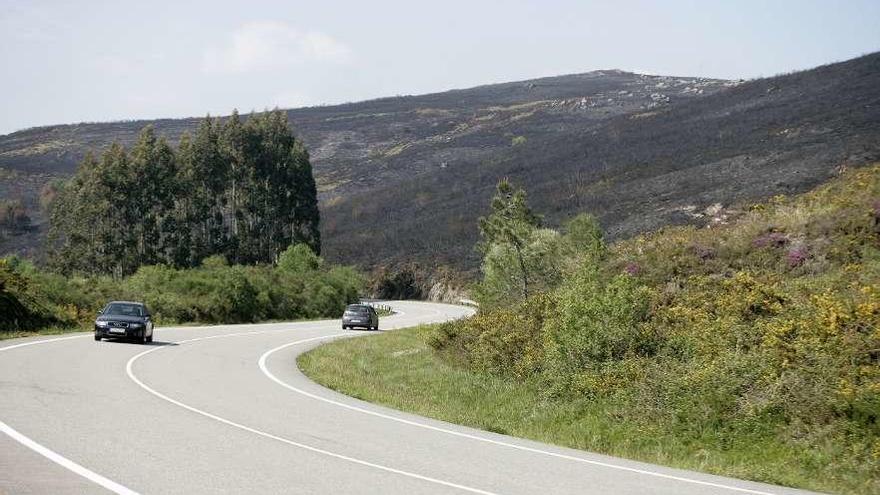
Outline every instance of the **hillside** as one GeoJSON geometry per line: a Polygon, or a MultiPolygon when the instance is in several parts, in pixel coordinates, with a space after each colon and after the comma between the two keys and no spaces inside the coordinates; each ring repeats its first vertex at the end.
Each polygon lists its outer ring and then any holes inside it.
{"type": "Polygon", "coordinates": [[[526,188],[537,211],[547,212],[550,225],[584,210],[597,215],[611,238],[626,237],[667,224],[700,223],[725,214],[714,205],[725,207],[775,195],[802,192],[830,177],[841,165],[856,165],[880,158],[880,53],[800,73],[748,82],[703,96],[647,110],[618,115],[604,121],[562,126],[553,134],[533,135],[521,127],[512,132],[526,136],[527,141],[479,163],[458,162],[403,183],[369,190],[324,207],[324,229],[329,258],[378,263],[389,253],[411,253],[415,258],[429,254],[446,263],[475,266],[477,258],[472,248],[477,236],[475,219],[486,210],[496,181],[503,176],[526,188]],[[361,225],[381,225],[377,235],[361,225]]]}
{"type": "MultiPolygon", "coordinates": [[[[805,189],[821,181],[842,164],[860,164],[880,156],[880,55],[876,54],[804,72],[743,83],[604,71],[485,86],[428,95],[396,97],[343,105],[289,110],[289,119],[310,149],[321,200],[324,255],[331,260],[370,266],[412,260],[472,269],[475,265],[476,218],[484,211],[491,189],[502,176],[527,186],[537,209],[548,212],[550,224],[584,210],[597,214],[612,237],[628,236],[668,223],[701,222],[700,211],[719,202],[723,205],[805,189]]],[[[21,198],[38,227],[41,221],[37,198],[39,188],[53,178],[68,176],[87,149],[103,147],[115,139],[128,144],[147,122],[172,139],[195,126],[197,119],[41,127],[0,136],[0,192],[3,198],[21,198]]],[[[6,237],[0,251],[36,254],[39,230],[6,237]]]]}
{"type": "MultiPolygon", "coordinates": [[[[350,339],[322,346],[300,357],[299,366],[311,379],[345,394],[411,413],[504,434],[648,462],[831,493],[880,494],[880,232],[880,163],[844,172],[808,193],[756,204],[730,223],[709,228],[671,227],[606,245],[601,230],[585,215],[558,232],[535,228],[523,244],[531,294],[521,295],[511,237],[496,236],[482,263],[486,270],[474,295],[480,304],[476,317],[449,322],[438,327],[389,332],[374,339],[350,339]],[[507,260],[500,276],[494,259],[507,260]]],[[[494,220],[524,232],[512,207],[493,209],[494,220]]]]}

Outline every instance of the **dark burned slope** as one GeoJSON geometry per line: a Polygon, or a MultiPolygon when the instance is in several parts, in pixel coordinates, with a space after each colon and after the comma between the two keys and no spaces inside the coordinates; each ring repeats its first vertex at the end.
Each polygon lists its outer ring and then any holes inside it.
{"type": "MultiPolygon", "coordinates": [[[[597,214],[613,237],[623,237],[671,223],[706,221],[701,211],[717,202],[725,206],[777,194],[802,191],[827,178],[838,166],[859,164],[880,158],[880,53],[809,71],[739,84],[717,80],[649,76],[613,70],[486,86],[427,95],[396,97],[342,105],[289,110],[289,118],[310,149],[321,197],[324,253],[330,260],[372,266],[413,260],[430,265],[441,263],[471,269],[475,267],[476,218],[484,211],[496,180],[506,176],[526,187],[536,208],[547,215],[549,224],[585,210],[597,214]]],[[[0,198],[22,198],[39,225],[38,190],[48,179],[70,175],[86,149],[102,149],[115,139],[129,144],[143,125],[150,123],[173,140],[198,124],[195,119],[48,126],[0,136],[0,198]]],[[[38,253],[40,229],[0,240],[0,252],[38,253]]]]}
{"type": "MultiPolygon", "coordinates": [[[[343,105],[288,110],[291,122],[310,150],[322,201],[326,205],[354,193],[363,193],[385,185],[405,183],[423,173],[455,166],[478,167],[511,149],[513,141],[541,139],[571,128],[584,129],[628,112],[643,111],[717,91],[731,83],[716,80],[647,76],[617,71],[602,71],[486,86],[426,95],[387,98],[343,105]]],[[[149,123],[173,141],[184,131],[194,129],[199,119],[164,120],[48,126],[0,136],[0,182],[0,198],[21,198],[38,224],[42,220],[36,200],[41,185],[52,178],[69,176],[88,149],[99,150],[114,141],[131,144],[140,128],[149,123]]],[[[35,252],[39,237],[29,231],[0,241],[0,252],[35,252]]],[[[334,218],[325,214],[324,220],[332,224],[334,218]]]]}
{"type": "Polygon", "coordinates": [[[831,176],[840,165],[857,165],[880,158],[880,53],[808,71],[745,83],[707,96],[616,116],[606,121],[555,127],[555,132],[536,136],[514,125],[510,133],[526,136],[527,142],[476,162],[456,162],[401,183],[371,189],[324,206],[324,237],[329,257],[369,265],[404,259],[427,259],[470,268],[475,267],[476,218],[484,211],[495,182],[505,176],[526,187],[537,210],[547,213],[549,224],[582,211],[595,213],[613,237],[627,236],[671,223],[702,222],[709,216],[700,212],[716,202],[726,206],[768,196],[803,191],[831,176]]]}

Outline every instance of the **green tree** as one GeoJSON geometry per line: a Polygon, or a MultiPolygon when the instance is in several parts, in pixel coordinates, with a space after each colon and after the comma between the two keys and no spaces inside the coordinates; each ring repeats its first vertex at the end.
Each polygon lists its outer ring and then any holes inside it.
{"type": "Polygon", "coordinates": [[[479,226],[482,239],[477,248],[486,256],[494,249],[508,249],[512,250],[517,268],[516,276],[518,281],[520,295],[523,299],[529,296],[530,271],[526,258],[526,246],[534,231],[540,226],[541,220],[527,205],[525,191],[521,189],[516,189],[505,179],[498,183],[495,194],[491,202],[491,212],[488,216],[479,218],[479,226]]]}
{"type": "Polygon", "coordinates": [[[180,239],[180,235],[185,226],[177,224],[173,215],[175,203],[181,184],[177,182],[177,164],[174,152],[164,139],[156,136],[153,127],[149,125],[142,129],[138,139],[130,154],[130,172],[126,178],[127,220],[127,228],[133,228],[136,241],[136,262],[138,266],[173,262],[173,252],[180,239]]]}
{"type": "Polygon", "coordinates": [[[314,253],[308,245],[304,244],[297,244],[291,246],[279,255],[278,268],[283,271],[293,273],[304,273],[313,271],[319,269],[322,263],[322,259],[314,253]]]}
{"type": "Polygon", "coordinates": [[[511,305],[523,299],[522,286],[523,266],[528,276],[530,290],[534,292],[550,290],[560,283],[562,273],[559,266],[563,256],[563,239],[557,232],[551,229],[534,229],[525,240],[519,252],[509,243],[497,243],[485,254],[481,267],[483,277],[477,288],[476,295],[482,306],[489,308],[497,308],[511,305]]]}
{"type": "Polygon", "coordinates": [[[306,244],[316,255],[320,253],[319,217],[316,188],[308,155],[303,144],[293,135],[284,112],[277,110],[249,116],[244,122],[235,111],[225,122],[206,116],[193,137],[184,134],[176,151],[150,126],[144,127],[130,152],[115,143],[97,159],[88,154],[73,177],[52,199],[50,243],[56,248],[56,266],[66,272],[109,273],[119,276],[130,274],[143,265],[165,264],[177,267],[196,267],[206,256],[221,255],[235,264],[275,263],[280,252],[294,244],[306,244]]]}
{"type": "Polygon", "coordinates": [[[562,270],[567,274],[574,274],[585,265],[596,266],[605,258],[607,252],[602,229],[597,219],[592,215],[584,213],[572,218],[563,225],[564,235],[563,248],[565,252],[562,256],[562,270]]]}

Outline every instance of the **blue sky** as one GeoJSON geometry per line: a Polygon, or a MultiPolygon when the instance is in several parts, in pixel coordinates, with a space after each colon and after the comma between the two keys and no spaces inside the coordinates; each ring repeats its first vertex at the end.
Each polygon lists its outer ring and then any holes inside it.
{"type": "Polygon", "coordinates": [[[343,102],[400,94],[417,94],[483,84],[609,68],[661,74],[747,79],[803,69],[880,50],[880,1],[608,1],[380,1],[216,1],[169,2],[0,0],[0,57],[2,61],[0,134],[32,126],[72,122],[226,114],[234,108],[244,111],[343,102]]]}

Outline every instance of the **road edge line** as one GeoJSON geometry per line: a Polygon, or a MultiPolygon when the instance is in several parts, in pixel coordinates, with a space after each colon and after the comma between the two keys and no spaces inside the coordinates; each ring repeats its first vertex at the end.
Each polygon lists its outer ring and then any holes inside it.
{"type": "Polygon", "coordinates": [[[0,430],[8,436],[42,456],[78,475],[119,495],[138,495],[138,493],[95,472],[49,449],[14,429],[0,419],[0,430]]]}
{"type": "MultiPolygon", "coordinates": [[[[130,379],[147,392],[167,402],[205,417],[250,433],[319,454],[392,473],[465,491],[482,495],[496,495],[495,493],[397,469],[329,451],[298,442],[250,427],[221,417],[178,401],[161,393],[142,382],[133,372],[133,365],[140,357],[161,349],[166,346],[160,346],[141,352],[129,359],[126,365],[126,372],[130,379]]],[[[174,342],[180,344],[225,337],[242,336],[275,332],[279,330],[270,330],[210,336],[174,342]]],[[[349,333],[336,333],[338,334],[324,335],[297,341],[293,344],[299,344],[319,340],[330,339],[353,334],[349,333]]]]}
{"type": "MultiPolygon", "coordinates": [[[[578,457],[510,443],[426,424],[374,411],[320,396],[295,387],[281,380],[269,371],[265,361],[271,354],[302,342],[292,342],[269,350],[260,357],[258,364],[262,372],[270,379],[283,387],[301,395],[354,411],[413,426],[496,445],[539,454],[620,470],[677,481],[695,484],[755,495],[776,495],[768,492],[667,474],[578,457]]],[[[313,381],[318,385],[328,390],[327,388],[313,381]]]]}

